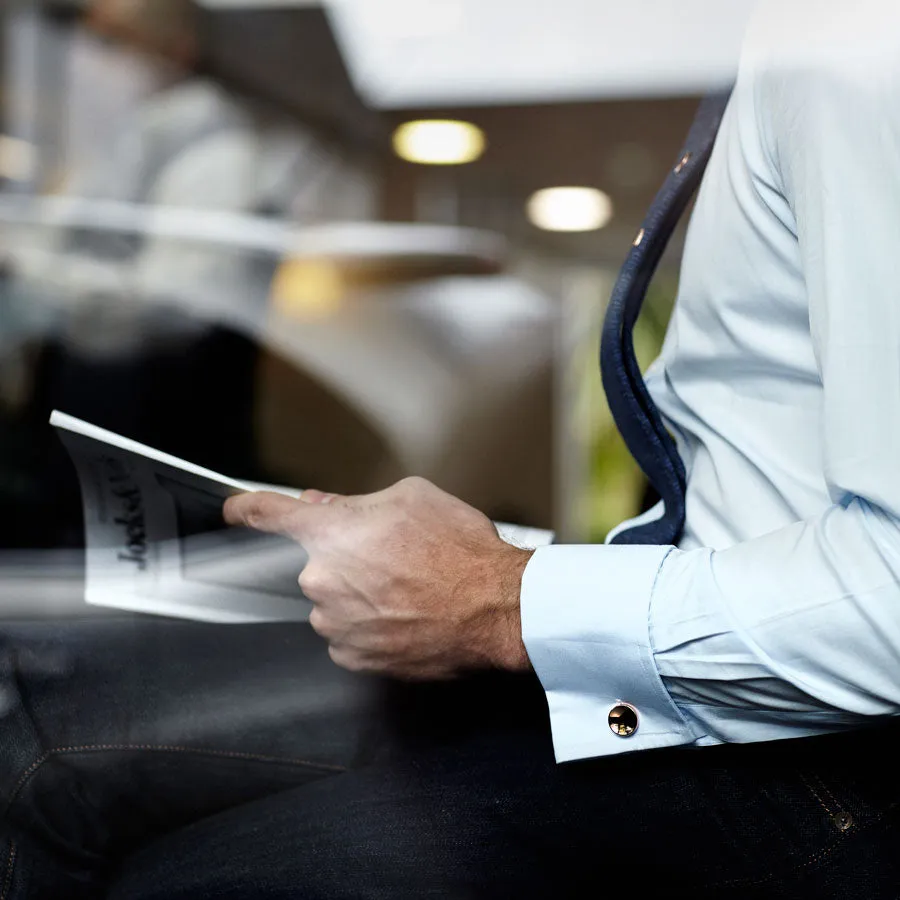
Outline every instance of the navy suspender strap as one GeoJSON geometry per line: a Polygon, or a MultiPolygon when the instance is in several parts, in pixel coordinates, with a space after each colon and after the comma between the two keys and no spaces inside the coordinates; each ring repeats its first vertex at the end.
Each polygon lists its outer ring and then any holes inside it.
{"type": "Polygon", "coordinates": [[[604,390],[615,422],[630,451],[664,502],[664,512],[661,518],[621,531],[612,543],[643,544],[676,544],[684,527],[686,482],[685,471],[674,441],[666,429],[640,373],[633,345],[633,331],[650,283],[673,231],[697,188],[710,156],[730,92],[709,95],[702,101],[678,161],[655,198],[622,268],[610,298],[602,332],[600,362],[604,390]]]}

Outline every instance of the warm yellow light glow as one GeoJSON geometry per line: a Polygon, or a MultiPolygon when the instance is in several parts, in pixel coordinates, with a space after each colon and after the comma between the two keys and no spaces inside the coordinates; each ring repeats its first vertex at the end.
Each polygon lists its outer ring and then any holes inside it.
{"type": "Polygon", "coordinates": [[[527,202],[527,213],[530,220],[535,226],[544,230],[563,232],[579,232],[597,230],[608,224],[613,214],[613,206],[610,197],[596,188],[568,186],[547,188],[535,192],[527,202]]]}
{"type": "Polygon", "coordinates": [[[403,123],[395,131],[393,137],[393,147],[398,156],[410,162],[435,165],[457,165],[471,162],[482,156],[486,144],[484,132],[472,123],[452,120],[420,120],[403,123]]]}
{"type": "Polygon", "coordinates": [[[298,259],[286,259],[279,267],[275,274],[271,289],[273,307],[279,313],[296,318],[314,318],[330,315],[340,307],[344,291],[344,283],[338,265],[328,260],[298,259]]]}

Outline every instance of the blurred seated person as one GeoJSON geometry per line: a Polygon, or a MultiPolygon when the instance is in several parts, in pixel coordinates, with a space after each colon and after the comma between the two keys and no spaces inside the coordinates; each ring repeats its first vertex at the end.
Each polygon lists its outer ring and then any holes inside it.
{"type": "MultiPolygon", "coordinates": [[[[10,477],[0,480],[0,500],[16,511],[15,524],[0,524],[0,547],[54,547],[81,545],[80,509],[71,467],[46,422],[53,407],[214,469],[256,480],[280,480],[260,462],[254,429],[255,382],[266,303],[279,254],[240,246],[104,227],[104,201],[198,212],[238,213],[301,222],[315,216],[350,218],[365,205],[365,186],[338,160],[323,161],[323,147],[310,132],[190,71],[195,60],[190,44],[178,45],[184,69],[160,57],[138,53],[105,59],[100,36],[80,32],[73,53],[73,90],[96,91],[126,63],[145,73],[132,79],[138,86],[154,80],[162,87],[119,118],[109,145],[103,138],[104,123],[93,151],[81,153],[82,165],[69,173],[56,195],[94,201],[100,225],[54,230],[10,229],[12,241],[0,299],[5,331],[0,337],[0,466],[10,477]]],[[[149,5],[101,3],[94,24],[129,33],[189,16],[189,5],[179,1],[149,5]]],[[[296,373],[297,401],[330,408],[340,422],[348,413],[313,380],[296,373]]]]}

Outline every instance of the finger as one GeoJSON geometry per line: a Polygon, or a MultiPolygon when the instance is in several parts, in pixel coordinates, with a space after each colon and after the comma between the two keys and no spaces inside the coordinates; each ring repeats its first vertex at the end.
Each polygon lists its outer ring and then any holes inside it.
{"type": "Polygon", "coordinates": [[[226,523],[235,526],[242,526],[270,533],[290,535],[293,531],[293,521],[298,509],[304,509],[299,500],[278,493],[265,491],[252,491],[232,496],[226,500],[223,509],[223,516],[226,523]]]}
{"type": "Polygon", "coordinates": [[[352,672],[362,672],[365,666],[361,658],[354,652],[341,647],[329,644],[328,653],[333,662],[340,667],[352,672]]]}
{"type": "Polygon", "coordinates": [[[308,620],[309,624],[316,633],[323,637],[324,637],[322,630],[326,628],[326,624],[323,620],[323,614],[321,610],[318,606],[314,605],[310,612],[308,620]]]}

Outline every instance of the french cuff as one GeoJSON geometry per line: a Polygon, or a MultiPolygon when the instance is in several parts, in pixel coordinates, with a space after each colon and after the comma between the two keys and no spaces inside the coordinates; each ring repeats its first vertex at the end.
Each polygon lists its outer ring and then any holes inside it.
{"type": "Polygon", "coordinates": [[[536,549],[525,569],[520,594],[523,642],[548,699],[556,761],[560,762],[692,743],[695,737],[662,683],[650,644],[648,618],[651,595],[658,572],[673,547],[634,545],[555,545],[536,549]]]}

